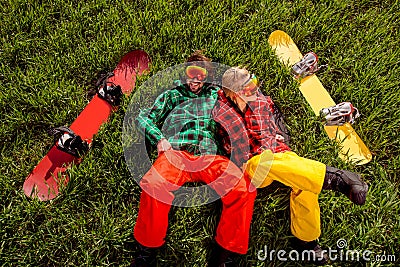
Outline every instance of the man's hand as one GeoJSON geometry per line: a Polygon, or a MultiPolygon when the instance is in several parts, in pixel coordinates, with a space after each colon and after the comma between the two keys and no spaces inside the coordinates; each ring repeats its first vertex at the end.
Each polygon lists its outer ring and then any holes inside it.
{"type": "Polygon", "coordinates": [[[172,149],[172,147],[170,143],[167,139],[163,138],[158,142],[157,147],[158,155],[163,152],[168,150],[172,149]]]}

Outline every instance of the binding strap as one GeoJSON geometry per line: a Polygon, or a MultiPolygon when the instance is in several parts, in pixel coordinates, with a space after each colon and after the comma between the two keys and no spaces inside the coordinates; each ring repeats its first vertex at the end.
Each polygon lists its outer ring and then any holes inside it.
{"type": "Polygon", "coordinates": [[[80,157],[86,153],[89,149],[89,145],[87,141],[83,140],[80,136],[75,134],[70,128],[65,126],[60,126],[62,127],[53,128],[48,131],[49,134],[54,136],[54,141],[57,148],[76,157],[80,157]]]}
{"type": "Polygon", "coordinates": [[[123,96],[122,90],[120,86],[108,81],[109,78],[114,76],[114,73],[110,72],[101,77],[97,82],[96,85],[98,89],[97,92],[98,96],[109,103],[110,105],[115,106],[119,106],[121,102],[122,94],[123,96]]]}

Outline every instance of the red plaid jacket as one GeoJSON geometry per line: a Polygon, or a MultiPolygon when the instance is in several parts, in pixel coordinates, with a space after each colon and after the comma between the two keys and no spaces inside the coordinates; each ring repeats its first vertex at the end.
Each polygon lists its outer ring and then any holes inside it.
{"type": "Polygon", "coordinates": [[[276,138],[277,134],[282,135],[275,122],[273,114],[274,110],[274,104],[270,97],[258,94],[257,100],[249,102],[244,112],[240,111],[236,105],[225,96],[224,92],[221,89],[218,93],[218,100],[213,110],[213,118],[218,124],[218,131],[220,144],[234,163],[240,166],[255,155],[259,154],[264,150],[269,149],[275,153],[291,150],[285,143],[276,138]]]}

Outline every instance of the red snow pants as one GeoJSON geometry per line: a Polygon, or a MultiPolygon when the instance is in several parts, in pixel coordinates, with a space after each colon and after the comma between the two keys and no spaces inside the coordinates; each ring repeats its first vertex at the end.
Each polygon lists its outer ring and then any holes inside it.
{"type": "Polygon", "coordinates": [[[215,155],[192,156],[189,152],[170,150],[162,153],[154,163],[150,170],[145,174],[140,183],[142,189],[137,220],[134,230],[134,237],[141,244],[147,247],[159,247],[164,244],[168,225],[168,216],[174,196],[173,192],[177,190],[187,182],[203,182],[212,188],[221,197],[222,205],[222,211],[215,238],[216,242],[222,247],[230,251],[241,254],[246,254],[248,249],[250,227],[256,191],[249,179],[239,168],[226,157],[215,155]]]}

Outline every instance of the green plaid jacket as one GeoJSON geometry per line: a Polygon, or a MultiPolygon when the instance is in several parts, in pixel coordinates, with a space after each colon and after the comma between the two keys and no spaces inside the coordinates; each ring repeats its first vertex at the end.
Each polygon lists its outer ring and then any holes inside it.
{"type": "Polygon", "coordinates": [[[166,138],[175,150],[184,150],[195,155],[206,154],[220,154],[216,140],[216,125],[212,117],[212,111],[217,99],[217,92],[220,88],[205,84],[200,93],[196,95],[189,90],[184,85],[180,85],[172,89],[166,91],[159,95],[151,108],[142,110],[136,120],[138,127],[152,145],[156,145],[162,138],[166,138]]]}

